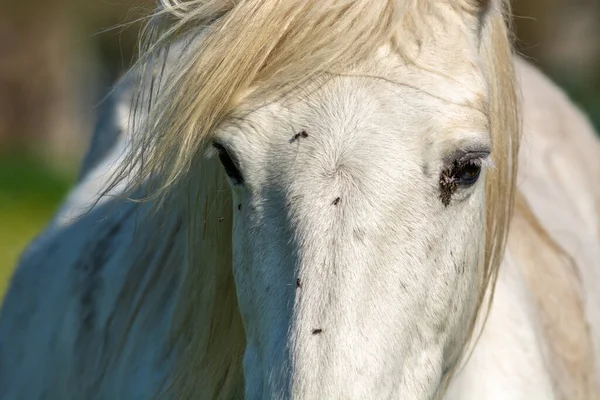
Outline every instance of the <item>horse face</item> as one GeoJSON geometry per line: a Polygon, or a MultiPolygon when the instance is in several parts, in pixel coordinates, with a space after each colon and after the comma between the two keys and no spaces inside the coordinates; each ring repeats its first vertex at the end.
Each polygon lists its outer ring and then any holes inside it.
{"type": "Polygon", "coordinates": [[[218,134],[214,144],[230,180],[234,201],[233,265],[239,304],[246,332],[247,347],[244,359],[246,399],[277,398],[426,398],[434,394],[444,373],[454,364],[461,350],[475,310],[482,271],[484,238],[484,179],[491,148],[486,107],[486,90],[476,58],[455,50],[469,47],[463,42],[452,48],[423,46],[420,61],[438,61],[435,72],[402,61],[385,52],[368,74],[332,78],[318,86],[257,109],[218,134]]]}

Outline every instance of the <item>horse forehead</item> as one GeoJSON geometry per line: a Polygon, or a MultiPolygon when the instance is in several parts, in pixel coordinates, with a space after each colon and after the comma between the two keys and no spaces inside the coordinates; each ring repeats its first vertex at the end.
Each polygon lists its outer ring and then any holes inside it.
{"type": "Polygon", "coordinates": [[[395,85],[378,79],[355,77],[343,77],[322,86],[319,91],[309,96],[295,100],[293,104],[274,110],[272,115],[277,119],[273,132],[275,141],[270,146],[272,156],[266,158],[267,168],[275,177],[280,177],[292,187],[298,189],[294,193],[310,190],[317,196],[321,193],[329,193],[332,184],[337,185],[339,190],[347,191],[349,187],[360,186],[363,193],[380,192],[371,181],[376,178],[379,183],[397,186],[399,170],[408,175],[419,173],[423,156],[420,145],[428,140],[424,135],[428,129],[416,123],[424,116],[409,116],[411,110],[415,111],[410,102],[398,92],[395,85]],[[280,133],[287,126],[291,126],[287,136],[282,137],[280,133]]]}
{"type": "Polygon", "coordinates": [[[241,130],[236,128],[232,132],[241,133],[249,147],[258,151],[252,162],[262,168],[264,163],[276,166],[276,170],[297,171],[312,164],[334,166],[339,169],[364,167],[372,177],[377,171],[369,166],[406,167],[405,163],[422,161],[425,156],[422,151],[425,145],[437,147],[452,146],[453,138],[460,140],[467,131],[474,137],[487,133],[486,88],[474,61],[467,59],[459,61],[458,73],[452,76],[434,69],[421,68],[392,57],[387,57],[370,70],[350,75],[336,76],[322,83],[270,104],[248,115],[246,126],[241,130]]]}
{"type": "Polygon", "coordinates": [[[476,68],[451,77],[438,72],[422,71],[413,66],[401,66],[388,78],[384,75],[368,75],[346,76],[333,79],[307,95],[295,97],[291,101],[278,104],[269,112],[277,123],[284,123],[297,127],[298,133],[305,129],[308,134],[313,133],[330,136],[343,136],[345,140],[361,137],[375,139],[372,133],[377,132],[380,140],[390,139],[398,143],[404,142],[401,133],[424,133],[431,129],[439,131],[462,130],[482,131],[487,129],[488,121],[486,85],[476,68]]]}
{"type": "Polygon", "coordinates": [[[302,96],[292,97],[290,103],[278,104],[294,115],[306,115],[314,121],[338,122],[336,120],[349,121],[349,115],[354,115],[356,120],[362,116],[364,120],[382,118],[406,122],[407,118],[400,112],[412,108],[423,114],[433,113],[439,116],[443,114],[452,117],[458,114],[487,114],[488,89],[477,52],[470,50],[466,44],[455,52],[451,52],[440,58],[436,53],[436,48],[424,47],[420,57],[412,61],[407,61],[387,46],[381,47],[372,60],[346,75],[339,76],[304,92],[302,96]]]}

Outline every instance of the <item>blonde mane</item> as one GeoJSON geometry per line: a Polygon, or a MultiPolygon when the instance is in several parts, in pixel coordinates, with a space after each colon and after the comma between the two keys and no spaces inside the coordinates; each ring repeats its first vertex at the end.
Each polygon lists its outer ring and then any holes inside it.
{"type": "Polygon", "coordinates": [[[513,220],[514,230],[508,241],[508,247],[523,264],[521,270],[536,305],[541,326],[541,334],[545,340],[540,341],[544,350],[546,366],[559,399],[588,399],[597,398],[597,389],[594,375],[595,365],[593,347],[583,301],[581,297],[582,289],[581,275],[574,260],[545,230],[532,211],[524,196],[519,193],[516,197],[516,206],[513,220]]]}
{"type": "MultiPolygon", "coordinates": [[[[156,227],[156,219],[145,221],[150,226],[140,229],[139,250],[124,290],[140,294],[127,300],[130,305],[127,326],[144,321],[142,301],[161,301],[161,297],[148,295],[163,282],[181,274],[181,289],[172,321],[171,340],[175,369],[159,394],[179,399],[227,399],[243,397],[242,361],[245,337],[237,306],[231,264],[231,232],[232,206],[224,175],[216,161],[201,156],[215,129],[230,117],[240,105],[266,101],[331,73],[341,73],[366,60],[382,45],[391,43],[400,55],[405,55],[404,44],[416,40],[426,28],[423,18],[434,13],[435,0],[340,0],[324,2],[320,0],[161,0],[162,7],[157,10],[146,32],[144,48],[140,62],[142,69],[160,77],[158,84],[144,85],[140,93],[150,95],[151,101],[137,100],[137,114],[151,102],[147,118],[133,127],[132,150],[115,177],[113,186],[126,177],[132,181],[132,191],[144,187],[155,202],[158,222],[172,228],[176,219],[187,235],[179,235],[180,228],[170,230],[177,238],[172,246],[165,246],[165,234],[156,227]],[[163,79],[158,61],[170,42],[195,32],[202,36],[202,46],[186,53],[163,79]],[[165,260],[162,266],[153,261],[151,269],[143,252],[154,253],[159,248],[171,254],[164,257],[153,253],[152,260],[165,260]]],[[[509,30],[504,19],[509,5],[495,1],[456,0],[456,5],[476,12],[484,6],[480,50],[490,91],[489,110],[495,169],[488,174],[486,183],[487,231],[485,258],[478,308],[487,313],[492,298],[484,298],[488,287],[493,288],[502,259],[513,205],[520,125],[509,30]]],[[[451,381],[452,371],[445,376],[444,387],[451,381]]]]}

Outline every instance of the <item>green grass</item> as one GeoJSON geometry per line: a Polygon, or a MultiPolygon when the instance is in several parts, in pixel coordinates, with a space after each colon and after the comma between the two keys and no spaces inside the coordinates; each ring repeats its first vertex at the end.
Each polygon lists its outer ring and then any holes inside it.
{"type": "Polygon", "coordinates": [[[36,158],[19,152],[13,154],[0,154],[0,299],[2,298],[19,256],[26,246],[46,225],[73,182],[73,177],[67,174],[54,171],[36,158]]]}

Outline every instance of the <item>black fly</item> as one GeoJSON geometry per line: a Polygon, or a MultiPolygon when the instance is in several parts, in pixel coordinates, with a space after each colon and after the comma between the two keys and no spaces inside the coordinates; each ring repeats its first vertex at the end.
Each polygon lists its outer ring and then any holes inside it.
{"type": "Polygon", "coordinates": [[[300,132],[295,134],[289,142],[292,143],[296,141],[301,138],[308,138],[308,133],[304,130],[300,132]]]}

